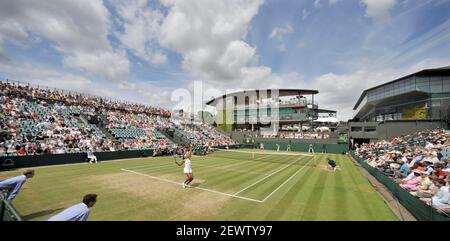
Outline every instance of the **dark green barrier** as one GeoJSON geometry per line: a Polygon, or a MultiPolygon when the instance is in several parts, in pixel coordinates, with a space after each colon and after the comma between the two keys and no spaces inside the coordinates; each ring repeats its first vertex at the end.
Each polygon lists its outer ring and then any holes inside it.
{"type": "Polygon", "coordinates": [[[21,221],[22,219],[15,209],[10,203],[5,200],[5,198],[4,194],[0,192],[0,221],[21,221]]]}
{"type": "MultiPolygon", "coordinates": [[[[0,157],[0,164],[5,162],[6,159],[11,159],[15,165],[8,167],[3,168],[21,168],[30,167],[51,165],[68,164],[84,162],[87,162],[87,153],[68,153],[66,154],[54,154],[52,155],[48,154],[44,155],[22,156],[0,157]]],[[[133,158],[149,156],[153,156],[153,150],[132,150],[128,151],[102,152],[94,153],[99,161],[107,161],[112,160],[133,158]]]]}
{"type": "Polygon", "coordinates": [[[352,156],[356,161],[360,163],[363,168],[364,168],[381,183],[384,184],[399,201],[417,220],[422,221],[450,221],[450,219],[444,215],[436,211],[435,209],[421,201],[416,197],[412,196],[408,191],[403,189],[390,178],[385,175],[381,172],[366,163],[365,160],[359,157],[352,152],[352,156]]]}
{"type": "MultiPolygon", "coordinates": [[[[336,154],[341,154],[348,151],[348,144],[328,144],[314,143],[314,140],[311,140],[311,142],[305,142],[305,140],[297,140],[291,139],[291,151],[302,152],[308,152],[310,143],[311,144],[312,142],[315,153],[322,153],[324,145],[325,146],[326,152],[336,154]]],[[[287,151],[287,145],[289,144],[289,140],[285,139],[277,139],[255,138],[255,144],[263,143],[266,150],[277,150],[277,143],[280,147],[280,151],[287,151]]]]}

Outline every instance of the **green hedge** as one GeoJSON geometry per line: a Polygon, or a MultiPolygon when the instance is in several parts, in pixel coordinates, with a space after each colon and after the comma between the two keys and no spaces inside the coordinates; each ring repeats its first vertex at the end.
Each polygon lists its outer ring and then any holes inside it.
{"type": "Polygon", "coordinates": [[[420,221],[450,221],[449,217],[446,217],[445,215],[438,212],[435,209],[421,201],[416,197],[412,196],[408,191],[403,189],[391,179],[375,168],[374,168],[366,163],[365,160],[359,157],[352,151],[352,156],[356,161],[360,163],[363,168],[364,168],[373,176],[379,181],[386,186],[405,208],[408,209],[415,218],[420,221]]]}

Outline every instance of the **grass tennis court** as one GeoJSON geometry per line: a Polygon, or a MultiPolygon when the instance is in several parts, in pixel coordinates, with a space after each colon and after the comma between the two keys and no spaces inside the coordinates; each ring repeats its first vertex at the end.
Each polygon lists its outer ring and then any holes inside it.
{"type": "MultiPolygon", "coordinates": [[[[252,150],[216,151],[206,156],[194,156],[192,163],[194,178],[191,188],[182,189],[181,184],[185,179],[182,167],[178,167],[174,162],[174,157],[153,157],[104,162],[96,164],[82,164],[37,168],[35,177],[27,181],[13,204],[25,220],[45,220],[65,208],[79,202],[84,194],[95,193],[99,195],[97,204],[93,207],[89,220],[398,220],[370,184],[359,172],[348,156],[334,155],[280,152],[252,150]],[[327,169],[326,156],[335,160],[342,170],[334,172],[327,169]]],[[[0,172],[0,179],[18,175],[20,171],[0,172]]]]}

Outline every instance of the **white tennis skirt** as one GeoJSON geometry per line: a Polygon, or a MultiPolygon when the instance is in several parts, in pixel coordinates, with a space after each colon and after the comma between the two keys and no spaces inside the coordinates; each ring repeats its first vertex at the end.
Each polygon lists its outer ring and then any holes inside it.
{"type": "Polygon", "coordinates": [[[192,173],[192,168],[184,168],[184,172],[185,174],[190,173],[192,173]]]}

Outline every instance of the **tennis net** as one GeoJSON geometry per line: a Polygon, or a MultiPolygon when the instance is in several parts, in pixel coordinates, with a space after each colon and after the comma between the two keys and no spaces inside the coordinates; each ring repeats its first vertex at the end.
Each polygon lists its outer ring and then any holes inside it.
{"type": "Polygon", "coordinates": [[[315,165],[314,159],[314,155],[298,153],[280,153],[272,151],[246,150],[232,149],[228,150],[224,149],[212,149],[207,155],[208,157],[217,158],[239,160],[248,161],[263,162],[274,163],[287,164],[291,164],[304,165],[308,163],[315,165]]]}

